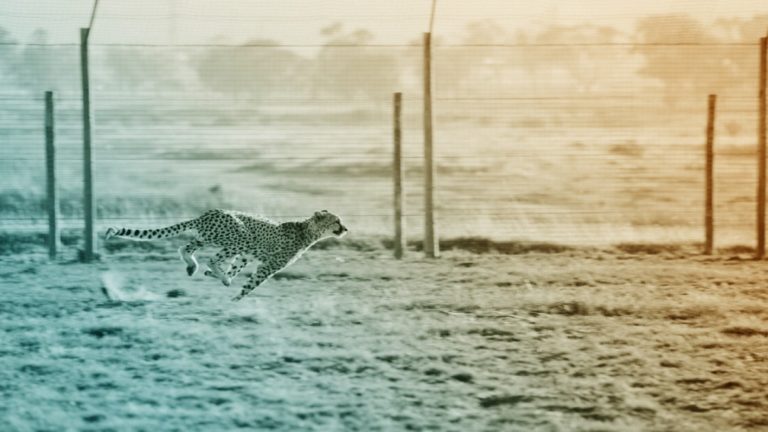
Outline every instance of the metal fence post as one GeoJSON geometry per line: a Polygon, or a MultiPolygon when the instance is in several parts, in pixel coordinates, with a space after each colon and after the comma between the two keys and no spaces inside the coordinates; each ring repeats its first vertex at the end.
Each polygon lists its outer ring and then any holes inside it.
{"type": "Polygon", "coordinates": [[[85,224],[84,231],[85,249],[82,257],[84,262],[90,262],[94,260],[97,240],[95,235],[94,224],[95,214],[92,169],[91,117],[88,60],[88,40],[90,28],[80,28],[80,51],[82,86],[83,149],[84,193],[84,214],[85,224]]]}
{"type": "Polygon", "coordinates": [[[423,98],[424,110],[423,114],[424,140],[424,151],[425,163],[424,167],[425,209],[424,251],[427,256],[433,258],[439,257],[439,242],[436,227],[436,217],[434,207],[434,196],[435,188],[434,184],[435,172],[433,146],[433,129],[431,69],[431,33],[424,33],[423,43],[424,47],[423,63],[423,98]]]}
{"type": "Polygon", "coordinates": [[[46,180],[48,223],[48,242],[49,258],[53,260],[56,258],[60,242],[60,233],[58,223],[58,217],[59,205],[57,193],[56,174],[55,151],[54,110],[53,91],[45,91],[45,142],[46,164],[46,180]]]}
{"type": "Polygon", "coordinates": [[[404,177],[402,153],[402,131],[401,127],[402,103],[402,94],[398,92],[393,95],[393,142],[394,146],[393,163],[394,197],[394,256],[398,259],[402,259],[406,246],[403,218],[404,199],[403,182],[404,177]]]}
{"type": "Polygon", "coordinates": [[[714,134],[716,105],[717,95],[711,94],[708,98],[708,108],[706,134],[705,167],[706,165],[705,182],[705,248],[704,253],[708,255],[713,253],[714,235],[714,174],[713,170],[714,160],[714,134]]]}
{"type": "Polygon", "coordinates": [[[766,78],[766,71],[768,59],[768,38],[764,37],[760,39],[759,89],[758,116],[758,177],[757,200],[757,244],[755,256],[756,259],[762,259],[765,254],[765,232],[766,200],[766,78]]]}

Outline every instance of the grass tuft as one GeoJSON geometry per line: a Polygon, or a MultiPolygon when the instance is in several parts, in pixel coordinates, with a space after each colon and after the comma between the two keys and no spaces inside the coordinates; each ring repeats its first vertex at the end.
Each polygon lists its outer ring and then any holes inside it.
{"type": "MultiPolygon", "coordinates": [[[[48,242],[48,234],[39,232],[12,232],[2,231],[0,234],[0,255],[8,255],[22,253],[32,252],[46,246],[48,242]]],[[[74,231],[67,230],[63,230],[61,234],[61,242],[63,246],[75,246],[82,239],[81,235],[74,231]]]]}
{"type": "Polygon", "coordinates": [[[685,251],[686,247],[680,244],[641,243],[620,243],[614,246],[618,250],[625,253],[630,254],[658,255],[667,253],[678,254],[685,251]]]}
{"type": "Polygon", "coordinates": [[[761,328],[757,328],[752,326],[732,326],[721,329],[721,333],[732,336],[759,336],[768,337],[768,329],[761,328]]]}
{"type": "Polygon", "coordinates": [[[602,316],[609,317],[626,316],[635,314],[637,312],[630,308],[604,304],[596,305],[590,305],[583,301],[576,300],[572,301],[557,302],[547,305],[544,308],[546,313],[568,316],[602,316]]]}
{"type": "MultiPolygon", "coordinates": [[[[456,238],[439,240],[441,250],[462,250],[479,254],[499,253],[500,254],[513,255],[531,253],[561,253],[576,250],[582,250],[582,248],[547,242],[521,241],[496,241],[482,237],[460,237],[456,238]]],[[[409,241],[408,243],[410,248],[416,251],[423,251],[423,242],[419,241],[409,241]]],[[[384,244],[389,248],[391,241],[384,244]]]]}
{"type": "Polygon", "coordinates": [[[720,248],[718,251],[719,253],[726,254],[740,255],[741,254],[754,254],[755,248],[751,246],[741,245],[735,245],[730,247],[720,248]]]}
{"type": "Polygon", "coordinates": [[[338,249],[353,250],[363,252],[371,252],[381,250],[383,246],[381,240],[370,237],[366,237],[364,238],[345,238],[341,239],[333,238],[323,240],[313,245],[312,249],[319,250],[327,250],[338,249]]]}

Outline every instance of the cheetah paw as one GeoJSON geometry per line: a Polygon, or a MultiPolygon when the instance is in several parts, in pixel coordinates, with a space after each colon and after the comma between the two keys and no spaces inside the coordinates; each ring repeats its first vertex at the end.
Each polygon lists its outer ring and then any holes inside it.
{"type": "Polygon", "coordinates": [[[232,278],[231,277],[223,276],[219,275],[212,271],[212,270],[209,269],[204,272],[205,277],[206,276],[211,277],[220,280],[224,286],[228,286],[227,287],[231,285],[232,278]]]}
{"type": "Polygon", "coordinates": [[[197,271],[198,270],[198,266],[196,265],[188,265],[186,268],[187,273],[190,277],[194,275],[197,271]]]}

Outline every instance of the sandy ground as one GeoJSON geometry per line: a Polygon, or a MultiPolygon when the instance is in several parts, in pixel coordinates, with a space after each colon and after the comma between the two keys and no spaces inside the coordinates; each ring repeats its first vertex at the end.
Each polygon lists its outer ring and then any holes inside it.
{"type": "Polygon", "coordinates": [[[511,255],[447,251],[440,260],[426,260],[416,251],[400,263],[375,245],[311,250],[303,259],[240,303],[229,302],[243,280],[228,288],[199,274],[189,279],[170,245],[142,252],[127,249],[105,255],[100,264],[84,265],[65,259],[51,265],[38,252],[4,256],[0,279],[0,425],[2,430],[384,430],[659,430],[762,430],[768,428],[768,318],[767,265],[728,253],[708,259],[679,248],[537,251],[511,255]]]}

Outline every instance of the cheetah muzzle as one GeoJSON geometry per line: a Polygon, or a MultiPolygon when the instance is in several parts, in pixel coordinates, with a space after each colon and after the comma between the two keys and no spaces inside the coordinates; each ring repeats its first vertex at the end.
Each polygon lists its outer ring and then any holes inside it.
{"type": "Polygon", "coordinates": [[[209,262],[204,275],[220,280],[225,286],[230,286],[233,279],[251,262],[258,261],[259,264],[241,290],[232,300],[240,300],[275,274],[293,263],[307,250],[318,241],[331,237],[342,238],[348,231],[338,216],[325,210],[316,212],[308,219],[298,222],[288,222],[278,223],[261,216],[234,211],[216,209],[208,211],[199,217],[164,228],[152,229],[109,228],[104,235],[108,239],[115,236],[136,240],[149,240],[173,237],[189,231],[194,231],[195,235],[193,240],[179,249],[180,256],[186,264],[187,275],[192,276],[198,271],[198,263],[194,254],[203,247],[212,246],[222,248],[209,262]]]}

